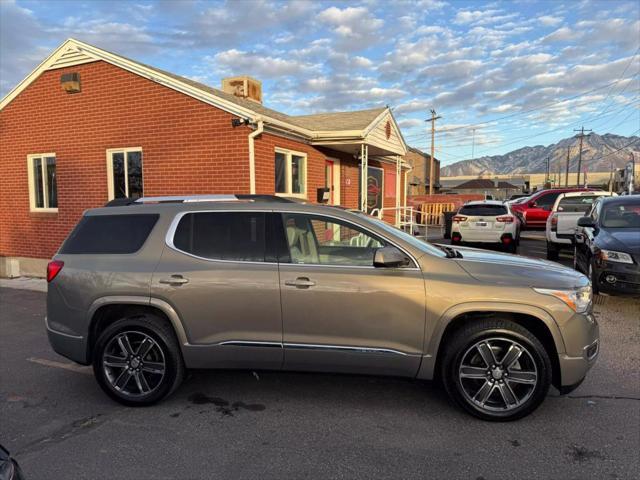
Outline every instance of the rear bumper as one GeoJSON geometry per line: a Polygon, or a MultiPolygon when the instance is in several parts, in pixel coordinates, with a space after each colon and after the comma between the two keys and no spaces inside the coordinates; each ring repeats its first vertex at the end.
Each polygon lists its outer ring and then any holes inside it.
{"type": "Polygon", "coordinates": [[[505,232],[505,230],[473,230],[466,229],[462,230],[452,231],[452,238],[459,236],[462,242],[471,243],[502,243],[502,238],[505,234],[514,235],[510,232],[505,232]]]}
{"type": "Polygon", "coordinates": [[[49,324],[45,316],[45,324],[50,345],[56,353],[83,365],[88,365],[90,362],[87,357],[86,339],[84,337],[72,335],[52,329],[49,324]]]}

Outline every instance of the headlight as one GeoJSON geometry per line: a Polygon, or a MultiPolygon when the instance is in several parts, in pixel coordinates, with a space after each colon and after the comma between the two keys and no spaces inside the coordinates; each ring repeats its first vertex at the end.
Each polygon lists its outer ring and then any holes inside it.
{"type": "Polygon", "coordinates": [[[551,295],[561,300],[573,310],[577,313],[583,313],[587,312],[591,305],[592,299],[592,289],[590,285],[586,287],[583,287],[576,290],[555,290],[551,289],[533,288],[536,292],[547,295],[551,295]]]}
{"type": "Polygon", "coordinates": [[[633,260],[631,256],[627,253],[607,250],[606,250],[600,250],[600,259],[611,262],[625,263],[632,264],[633,260]]]}

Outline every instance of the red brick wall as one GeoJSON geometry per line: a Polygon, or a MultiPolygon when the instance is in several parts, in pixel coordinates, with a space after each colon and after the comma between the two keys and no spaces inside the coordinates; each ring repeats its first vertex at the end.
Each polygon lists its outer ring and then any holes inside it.
{"type": "MultiPolygon", "coordinates": [[[[106,149],[134,147],[142,147],[144,192],[146,196],[180,194],[216,193],[249,193],[248,127],[231,127],[232,115],[185,95],[104,62],[95,62],[44,73],[0,112],[0,256],[16,256],[50,258],[86,209],[104,205],[108,200],[106,149]],[[56,153],[58,213],[34,213],[29,211],[27,154],[56,153]],[[67,72],[80,72],[82,93],[68,95],[60,88],[60,75],[67,72]]],[[[324,186],[324,165],[326,156],[341,159],[341,205],[358,208],[359,168],[352,155],[315,147],[265,132],[255,142],[256,166],[256,193],[274,194],[274,151],[276,146],[307,153],[307,198],[315,203],[317,188],[324,186]]],[[[384,199],[386,207],[395,205],[395,200],[384,199]]]]}
{"type": "Polygon", "coordinates": [[[247,127],[232,128],[230,114],[104,62],[96,62],[44,73],[5,108],[0,113],[0,255],[47,258],[52,256],[85,209],[104,205],[107,200],[106,148],[143,147],[144,195],[249,192],[247,127]],[[30,213],[27,174],[27,154],[56,152],[59,213],[30,213]],[[82,93],[68,95],[60,88],[60,74],[72,71],[81,72],[82,93]]]}

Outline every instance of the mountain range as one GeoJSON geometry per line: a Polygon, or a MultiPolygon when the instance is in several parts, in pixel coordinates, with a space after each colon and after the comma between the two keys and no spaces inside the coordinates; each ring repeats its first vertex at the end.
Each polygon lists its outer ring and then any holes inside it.
{"type": "MultiPolygon", "coordinates": [[[[473,159],[460,161],[441,168],[441,177],[501,174],[522,174],[545,173],[547,157],[550,161],[550,172],[564,172],[566,167],[567,152],[569,152],[569,164],[570,172],[577,172],[579,157],[580,140],[578,135],[547,146],[540,145],[523,147],[503,155],[485,156],[473,159]]],[[[636,162],[640,162],[640,137],[636,136],[626,137],[608,133],[603,135],[592,133],[583,138],[582,157],[582,169],[591,172],[605,172],[610,170],[612,163],[614,168],[622,168],[630,159],[630,153],[634,151],[636,162]]]]}

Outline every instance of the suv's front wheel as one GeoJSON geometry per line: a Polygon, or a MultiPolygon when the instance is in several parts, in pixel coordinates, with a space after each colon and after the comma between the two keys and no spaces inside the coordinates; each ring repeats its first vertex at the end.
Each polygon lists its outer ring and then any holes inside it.
{"type": "Polygon", "coordinates": [[[153,404],[173,392],[182,381],[185,369],[180,350],[171,328],[163,319],[150,315],[141,315],[121,319],[108,326],[100,335],[93,350],[93,367],[95,376],[99,384],[108,395],[119,402],[131,406],[143,406],[153,404]]]}
{"type": "Polygon", "coordinates": [[[544,347],[532,333],[514,322],[504,319],[487,319],[475,321],[455,332],[446,346],[441,365],[442,380],[448,393],[459,405],[472,414],[482,419],[496,421],[508,421],[524,417],[536,409],[545,398],[552,380],[552,371],[550,359],[544,347]]]}

